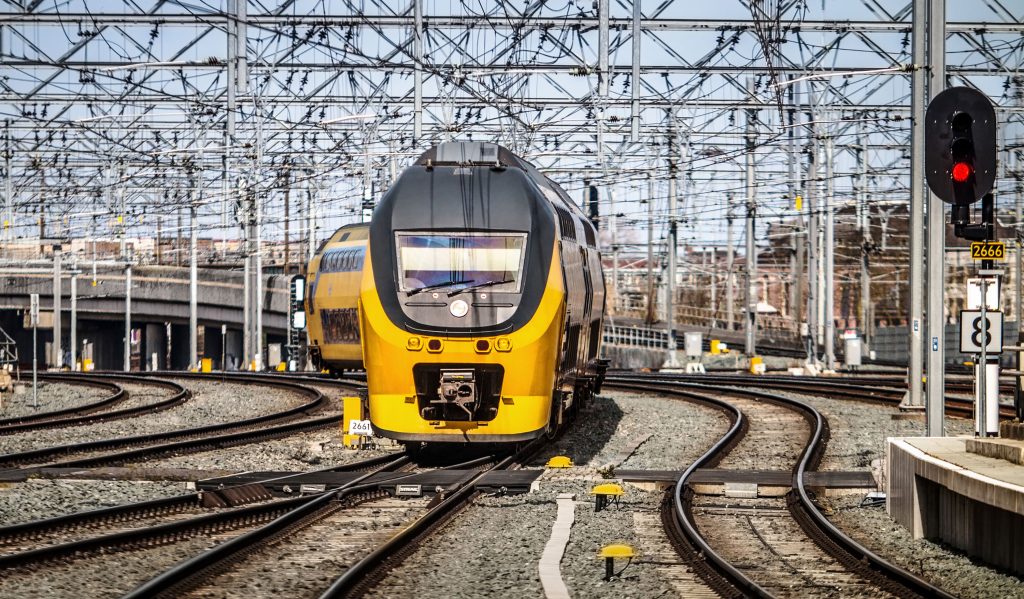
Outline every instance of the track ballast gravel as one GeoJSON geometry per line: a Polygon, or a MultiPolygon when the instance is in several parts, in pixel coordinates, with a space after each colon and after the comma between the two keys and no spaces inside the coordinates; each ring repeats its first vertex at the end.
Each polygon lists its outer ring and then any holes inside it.
{"type": "MultiPolygon", "coordinates": [[[[242,420],[285,410],[309,401],[305,395],[265,386],[215,381],[188,380],[176,381],[192,391],[192,398],[184,403],[167,410],[133,418],[96,423],[91,425],[50,430],[43,434],[32,432],[0,437],[0,453],[11,453],[53,446],[110,438],[114,438],[165,432],[242,420]]],[[[145,385],[130,384],[124,387],[132,394],[123,407],[133,407],[137,402],[150,403],[173,394],[172,390],[145,385]]]]}
{"type": "Polygon", "coordinates": [[[94,403],[111,395],[113,390],[87,385],[80,385],[57,382],[39,382],[38,394],[38,407],[33,407],[31,379],[23,380],[25,387],[25,394],[2,393],[2,407],[0,407],[0,419],[6,419],[37,415],[43,413],[75,408],[94,403]]]}
{"type": "Polygon", "coordinates": [[[547,470],[541,477],[539,491],[523,495],[482,497],[432,538],[428,547],[416,551],[375,590],[372,597],[421,596],[446,597],[543,597],[537,566],[555,519],[557,495],[572,492],[576,497],[575,521],[560,569],[571,596],[617,599],[624,597],[678,597],[673,581],[662,576],[664,564],[653,556],[659,540],[648,537],[651,527],[639,524],[658,517],[663,494],[627,485],[621,503],[595,514],[592,487],[603,481],[600,472],[610,464],[629,469],[682,469],[704,452],[729,426],[726,418],[710,408],[645,394],[609,390],[593,402],[554,447],[543,452],[530,467],[541,468],[552,455],[569,455],[576,465],[568,470],[547,470]],[[616,565],[622,576],[604,582],[604,562],[596,556],[603,545],[623,542],[639,549],[639,558],[616,565]]]}
{"type": "MultiPolygon", "coordinates": [[[[1019,578],[1005,574],[974,561],[955,549],[922,539],[915,539],[886,513],[884,505],[860,507],[865,493],[850,493],[818,498],[826,515],[846,533],[883,557],[928,580],[955,595],[969,599],[1024,597],[1024,583],[1019,578]]],[[[829,420],[831,431],[829,446],[821,465],[821,470],[884,470],[885,439],[889,437],[910,437],[924,435],[923,418],[893,419],[900,412],[893,407],[832,399],[793,395],[817,408],[829,420]]],[[[947,417],[945,424],[947,436],[973,435],[973,421],[947,417]]]]}

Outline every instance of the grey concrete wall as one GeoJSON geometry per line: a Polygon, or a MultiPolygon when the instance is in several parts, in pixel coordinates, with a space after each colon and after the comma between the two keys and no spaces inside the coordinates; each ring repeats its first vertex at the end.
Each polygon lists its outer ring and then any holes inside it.
{"type": "MultiPolygon", "coordinates": [[[[875,351],[877,360],[906,362],[909,351],[909,336],[908,327],[904,326],[896,327],[881,327],[877,329],[870,349],[875,351]]],[[[945,349],[945,359],[947,364],[959,364],[972,359],[971,355],[959,353],[959,324],[945,325],[944,335],[945,349]]],[[[1003,328],[1003,339],[1005,345],[1015,344],[1017,333],[1017,321],[1005,321],[1003,328]]],[[[1002,356],[1003,365],[1007,366],[1013,363],[1013,357],[1008,353],[1002,356]]],[[[923,340],[923,350],[927,356],[929,340],[926,336],[923,340]]]]}
{"type": "Polygon", "coordinates": [[[888,478],[887,493],[887,510],[894,519],[912,533],[914,537],[942,541],[994,566],[1006,569],[1018,575],[1024,575],[1024,554],[1017,546],[1018,540],[1024,538],[1024,515],[992,504],[1002,499],[1004,505],[1016,504],[1021,496],[1013,491],[993,485],[988,485],[957,476],[954,470],[943,471],[932,464],[924,463],[895,443],[889,442],[887,446],[888,478]],[[953,490],[960,489],[991,501],[987,503],[953,490]]]}
{"type": "MultiPolygon", "coordinates": [[[[189,269],[164,266],[133,267],[132,286],[132,322],[158,322],[187,323],[189,316],[189,269]]],[[[237,327],[243,324],[243,273],[239,271],[199,269],[198,314],[201,324],[215,326],[226,324],[237,327]]],[[[107,268],[97,271],[96,286],[92,286],[91,270],[78,276],[78,309],[80,318],[123,320],[125,289],[124,270],[107,268]]],[[[38,293],[44,310],[52,305],[52,273],[39,272],[5,273],[0,290],[0,309],[26,309],[30,293],[38,293]]],[[[267,333],[284,334],[287,329],[287,313],[289,296],[288,277],[267,274],[264,278],[264,328],[267,333]]],[[[70,275],[64,275],[62,282],[63,327],[68,327],[70,304],[70,275]]]]}
{"type": "Polygon", "coordinates": [[[666,349],[653,349],[633,347],[620,345],[604,344],[601,351],[604,358],[610,360],[609,368],[638,369],[646,369],[660,368],[665,361],[666,349]]]}

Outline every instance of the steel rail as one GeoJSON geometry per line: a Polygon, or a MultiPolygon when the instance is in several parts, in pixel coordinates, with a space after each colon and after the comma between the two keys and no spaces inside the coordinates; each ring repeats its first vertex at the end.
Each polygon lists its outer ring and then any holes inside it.
{"type": "Polygon", "coordinates": [[[387,463],[377,470],[371,471],[351,481],[338,489],[322,493],[310,498],[261,527],[233,538],[183,562],[144,583],[125,595],[124,599],[147,599],[157,597],[176,597],[195,586],[202,578],[210,576],[231,563],[242,558],[288,532],[341,509],[340,501],[356,493],[374,493],[376,485],[360,485],[377,472],[392,470],[409,462],[408,456],[404,455],[387,463]]]}
{"type": "MultiPolygon", "coordinates": [[[[872,583],[899,596],[939,597],[946,599],[954,597],[938,587],[886,560],[850,538],[824,516],[813,501],[805,487],[806,473],[815,468],[823,455],[828,439],[827,421],[814,407],[799,400],[757,390],[686,382],[671,378],[644,377],[633,380],[659,391],[676,390],[680,387],[707,392],[730,394],[768,401],[800,412],[811,424],[811,434],[793,469],[793,490],[790,495],[796,499],[790,501],[791,511],[795,505],[809,517],[803,519],[794,512],[794,517],[812,540],[849,570],[858,573],[872,583]]],[[[611,378],[607,384],[613,386],[620,381],[629,379],[611,378]]],[[[677,497],[681,497],[682,481],[682,476],[676,488],[677,497]]],[[[716,443],[717,451],[721,451],[721,446],[716,443]]]]}
{"type": "Polygon", "coordinates": [[[192,394],[182,386],[174,382],[161,379],[142,379],[128,375],[107,379],[167,388],[175,392],[169,397],[152,403],[134,407],[96,413],[104,408],[123,402],[130,395],[114,383],[108,383],[103,380],[89,380],[89,375],[61,376],[47,375],[40,373],[40,377],[77,383],[116,386],[119,390],[116,401],[111,401],[113,397],[81,407],[55,411],[36,415],[36,420],[20,419],[21,422],[3,425],[4,421],[0,421],[0,435],[36,430],[86,425],[100,422],[127,418],[169,409],[188,401],[192,394]]]}
{"type": "MultiPolygon", "coordinates": [[[[0,546],[19,541],[36,539],[52,533],[97,525],[101,523],[128,522],[181,512],[200,507],[205,491],[198,491],[193,493],[67,514],[49,518],[0,527],[0,546]]],[[[369,469],[384,465],[395,458],[390,455],[384,455],[337,466],[311,471],[312,472],[350,472],[369,469]]],[[[255,480],[240,486],[278,482],[296,476],[293,474],[259,480],[255,480]]],[[[221,491],[232,487],[216,490],[221,491]]]]}
{"type": "MultiPolygon", "coordinates": [[[[745,436],[748,425],[746,416],[740,409],[726,401],[713,397],[685,391],[673,386],[677,383],[656,384],[657,391],[700,403],[708,404],[725,413],[731,422],[729,429],[706,451],[685,469],[671,492],[671,524],[675,530],[670,530],[670,540],[676,549],[714,591],[724,597],[743,597],[747,596],[770,597],[768,592],[711,547],[699,530],[691,511],[693,492],[689,482],[697,469],[709,467],[716,463],[737,443],[745,436]]],[[[651,391],[650,381],[609,375],[604,384],[605,389],[617,388],[638,391],[651,391]]]]}
{"type": "MultiPolygon", "coordinates": [[[[716,383],[726,382],[738,385],[755,385],[759,387],[791,391],[795,393],[806,394],[817,391],[826,391],[830,397],[847,399],[858,401],[896,405],[900,404],[906,390],[906,382],[889,379],[851,377],[837,378],[800,378],[781,375],[759,375],[717,374],[709,375],[650,373],[636,373],[631,376],[663,379],[697,383],[716,383]]],[[[974,411],[973,399],[947,395],[945,399],[947,413],[966,418],[972,418],[974,411]]],[[[969,382],[955,381],[951,383],[947,381],[947,393],[951,390],[963,390],[969,382]]],[[[1016,415],[1009,404],[1000,406],[1001,415],[1005,418],[1012,418],[1016,415]]]]}
{"type": "Polygon", "coordinates": [[[210,447],[221,447],[280,436],[308,429],[329,426],[338,421],[337,415],[301,420],[294,419],[317,412],[328,405],[329,399],[320,392],[312,388],[282,380],[254,379],[247,377],[220,376],[219,379],[239,383],[271,386],[302,394],[312,399],[308,402],[286,410],[248,419],[180,430],[49,447],[4,455],[0,455],[0,466],[14,466],[33,463],[77,453],[143,446],[138,449],[74,460],[44,464],[48,467],[81,467],[118,464],[130,459],[160,455],[170,452],[196,451],[210,447]],[[284,425],[265,427],[268,423],[291,421],[284,425]],[[210,436],[222,432],[226,434],[210,436]]]}
{"type": "Polygon", "coordinates": [[[437,503],[419,518],[392,537],[358,562],[354,564],[332,583],[328,589],[321,594],[321,599],[362,596],[371,586],[379,581],[385,570],[397,566],[416,547],[441,526],[470,504],[479,493],[475,488],[475,483],[488,472],[509,468],[528,459],[546,443],[542,438],[528,444],[517,452],[499,461],[490,468],[483,470],[437,503]]]}
{"type": "MultiPolygon", "coordinates": [[[[189,519],[123,531],[0,556],[0,570],[62,559],[74,558],[99,552],[121,551],[172,543],[205,532],[226,530],[273,520],[312,500],[308,495],[227,510],[223,510],[189,519]]],[[[381,462],[375,457],[376,467],[357,479],[362,480],[375,473],[395,467],[408,460],[403,456],[396,458],[387,455],[388,461],[381,462]]],[[[199,493],[164,500],[169,502],[195,498],[199,493]]],[[[269,482],[289,477],[279,477],[256,482],[269,482]]],[[[338,468],[365,466],[364,462],[338,468]]],[[[42,524],[50,524],[58,518],[38,522],[42,524]]],[[[335,492],[317,494],[314,498],[335,492]]],[[[143,502],[147,504],[159,504],[159,502],[143,502]]]]}

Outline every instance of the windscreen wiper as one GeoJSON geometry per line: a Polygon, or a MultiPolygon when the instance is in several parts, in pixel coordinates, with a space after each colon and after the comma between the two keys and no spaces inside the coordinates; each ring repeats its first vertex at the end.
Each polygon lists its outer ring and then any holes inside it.
{"type": "Polygon", "coordinates": [[[458,281],[450,280],[440,283],[438,283],[410,290],[406,293],[410,296],[415,295],[422,292],[436,289],[449,286],[473,283],[475,280],[462,280],[458,281]]]}
{"type": "Polygon", "coordinates": [[[500,284],[514,282],[514,279],[503,279],[501,280],[490,280],[479,283],[478,284],[454,290],[448,292],[448,296],[450,297],[463,292],[482,288],[500,284]]]}

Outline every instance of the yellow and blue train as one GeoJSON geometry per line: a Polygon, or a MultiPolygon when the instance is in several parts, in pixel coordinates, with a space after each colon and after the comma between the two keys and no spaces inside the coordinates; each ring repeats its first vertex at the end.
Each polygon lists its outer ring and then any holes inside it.
{"type": "MultiPolygon", "coordinates": [[[[602,385],[606,363],[599,358],[606,291],[595,227],[560,187],[526,161],[499,145],[479,142],[453,142],[432,147],[403,172],[376,207],[369,227],[356,309],[359,330],[342,329],[361,338],[361,355],[367,378],[367,406],[375,433],[409,444],[455,442],[510,443],[552,433],[602,385]]],[[[345,243],[333,237],[310,266],[310,338],[322,363],[330,368],[345,368],[349,337],[328,337],[331,310],[352,309],[348,285],[323,273],[326,257],[345,243]]]]}

